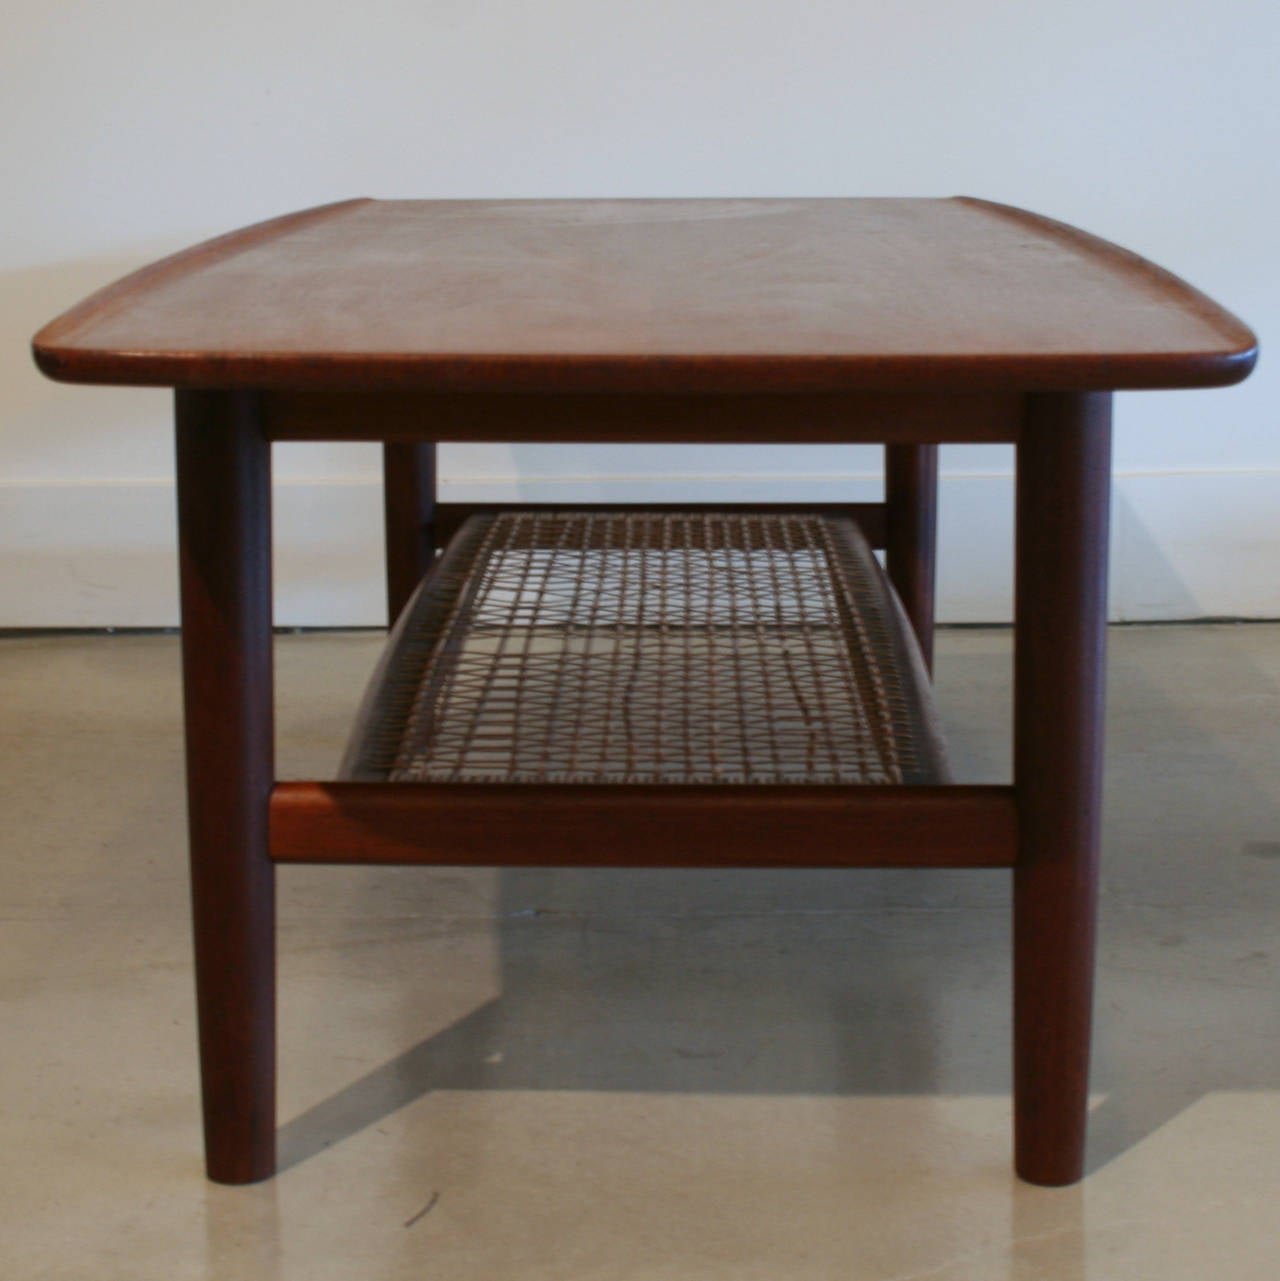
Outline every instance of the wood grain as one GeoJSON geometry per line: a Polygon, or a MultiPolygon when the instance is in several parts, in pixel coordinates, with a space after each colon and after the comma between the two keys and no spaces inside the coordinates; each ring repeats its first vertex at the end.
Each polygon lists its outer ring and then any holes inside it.
{"type": "Polygon", "coordinates": [[[830,787],[795,785],[540,785],[285,782],[277,784],[271,800],[271,853],[276,862],[523,866],[745,867],[1008,867],[1015,859],[1016,827],[1012,788],[996,786],[830,787]]]}
{"type": "Polygon", "coordinates": [[[275,953],[274,870],[267,853],[267,805],[274,774],[271,605],[270,448],[258,427],[254,395],[182,392],[177,398],[177,462],[188,809],[200,1054],[207,1170],[211,1180],[243,1184],[271,1176],[275,1169],[275,953]]]}
{"type": "Polygon", "coordinates": [[[420,440],[561,443],[591,442],[815,444],[896,442],[1015,442],[1024,420],[1022,396],[1009,392],[934,392],[646,393],[631,395],[565,392],[455,391],[393,392],[306,391],[263,392],[264,425],[272,440],[420,440]]]}
{"type": "Polygon", "coordinates": [[[1087,1116],[1102,783],[1110,442],[1110,396],[1033,396],[1028,407],[1032,419],[1017,455],[1015,713],[1014,769],[1020,837],[1014,884],[1015,1157],[1018,1174],[1034,1184],[1059,1185],[1075,1182],[1083,1173],[1087,1116]]]}
{"type": "Polygon", "coordinates": [[[914,631],[926,666],[932,672],[933,660],[937,535],[938,446],[893,444],[885,449],[886,533],[886,569],[914,631]]]}
{"type": "Polygon", "coordinates": [[[35,337],[35,357],[49,376],[69,381],[188,386],[635,391],[888,390],[943,388],[1097,389],[1212,385],[1238,381],[1254,363],[1255,338],[1239,321],[1188,286],[1124,250],[1032,214],[967,199],[767,199],[761,200],[355,201],[234,234],[139,273],[63,316],[35,337]]]}
{"type": "Polygon", "coordinates": [[[383,445],[384,483],[384,541],[389,625],[393,625],[433,562],[437,543],[435,528],[437,453],[435,443],[392,441],[383,445]]]}

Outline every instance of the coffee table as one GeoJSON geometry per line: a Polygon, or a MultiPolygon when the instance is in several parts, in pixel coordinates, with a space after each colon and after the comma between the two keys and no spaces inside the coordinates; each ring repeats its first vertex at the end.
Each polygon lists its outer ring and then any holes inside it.
{"type": "Polygon", "coordinates": [[[290,215],[219,238],[134,273],[52,322],[34,340],[39,367],[63,382],[175,387],[189,817],[207,1170],[219,1182],[257,1181],[275,1172],[274,865],[293,862],[791,867],[1011,867],[1014,879],[1015,1168],[1032,1183],[1065,1184],[1081,1177],[1085,1142],[1100,798],[1111,394],[1114,390],[1219,386],[1245,378],[1256,356],[1254,335],[1216,304],[1148,262],[1068,226],[1005,206],[966,199],[351,201],[290,215]],[[280,782],[274,768],[270,508],[272,443],[308,440],[384,441],[388,596],[397,631],[339,779],[280,782]],[[436,501],[436,441],[885,444],[886,501],[753,511],[732,507],[572,513],[436,501]],[[1014,772],[1008,786],[950,782],[928,708],[939,443],[1014,444],[1017,458],[1014,772]],[[897,601],[880,580],[867,545],[882,546],[897,601]]]}

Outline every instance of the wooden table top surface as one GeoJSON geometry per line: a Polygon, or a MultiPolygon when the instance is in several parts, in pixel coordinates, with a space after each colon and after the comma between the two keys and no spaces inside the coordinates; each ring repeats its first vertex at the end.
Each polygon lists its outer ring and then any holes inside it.
{"type": "Polygon", "coordinates": [[[1123,249],[1037,215],[973,199],[834,199],[351,201],[294,214],[221,237],[136,272],[76,306],[36,335],[35,359],[50,377],[70,382],[220,388],[683,392],[915,390],[1095,390],[1222,385],[1245,378],[1256,357],[1256,339],[1241,322],[1185,283],[1123,249]]]}

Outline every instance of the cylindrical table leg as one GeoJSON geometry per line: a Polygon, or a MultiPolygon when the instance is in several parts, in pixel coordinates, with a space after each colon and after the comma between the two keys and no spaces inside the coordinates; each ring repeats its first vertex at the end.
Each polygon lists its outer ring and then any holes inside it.
{"type": "Polygon", "coordinates": [[[394,622],[432,562],[435,553],[433,523],[436,494],[436,447],[435,443],[395,441],[384,443],[384,503],[386,568],[389,622],[394,622]]]}
{"type": "Polygon", "coordinates": [[[1110,474],[1110,396],[1090,393],[1032,395],[1017,452],[1015,718],[1015,778],[1021,843],[1014,875],[1015,1104],[1016,1167],[1020,1177],[1039,1185],[1074,1183],[1083,1174],[1090,1050],[1102,764],[1107,557],[1110,474]]]}
{"type": "Polygon", "coordinates": [[[927,666],[932,670],[936,558],[937,487],[938,450],[935,444],[894,444],[885,447],[886,485],[886,565],[888,574],[912,624],[927,666]]]}
{"type": "Polygon", "coordinates": [[[200,1050],[207,1170],[211,1180],[243,1184],[271,1176],[275,1169],[275,995],[274,870],[268,854],[267,817],[274,772],[273,741],[270,519],[270,446],[258,428],[255,397],[246,393],[178,392],[176,405],[177,471],[189,826],[200,1050]]]}

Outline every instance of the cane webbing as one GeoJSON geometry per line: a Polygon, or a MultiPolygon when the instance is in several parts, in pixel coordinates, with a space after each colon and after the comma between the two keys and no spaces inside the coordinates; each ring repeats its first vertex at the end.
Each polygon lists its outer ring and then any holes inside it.
{"type": "Polygon", "coordinates": [[[349,754],[347,776],[410,782],[610,783],[882,783],[944,781],[945,764],[913,640],[868,545],[851,522],[809,515],[631,511],[519,512],[471,517],[407,610],[376,691],[367,705],[364,734],[349,754]]]}

